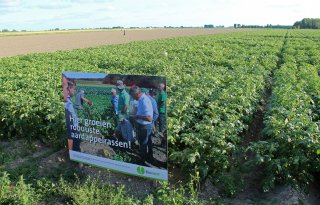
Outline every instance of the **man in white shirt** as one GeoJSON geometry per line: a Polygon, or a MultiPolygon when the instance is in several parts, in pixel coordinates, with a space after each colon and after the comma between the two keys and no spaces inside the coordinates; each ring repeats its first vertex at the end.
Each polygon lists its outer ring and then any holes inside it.
{"type": "Polygon", "coordinates": [[[130,90],[129,94],[133,97],[132,98],[138,101],[137,111],[133,118],[135,120],[136,124],[137,131],[137,135],[140,147],[140,153],[143,164],[147,160],[152,163],[153,157],[152,142],[151,137],[153,126],[152,119],[153,121],[153,109],[151,101],[148,96],[147,96],[141,92],[141,89],[137,86],[133,86],[130,90]]]}

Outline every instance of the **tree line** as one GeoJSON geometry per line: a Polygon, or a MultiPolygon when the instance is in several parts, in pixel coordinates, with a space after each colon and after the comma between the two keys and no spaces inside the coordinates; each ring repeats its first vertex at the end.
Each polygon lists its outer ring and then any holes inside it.
{"type": "Polygon", "coordinates": [[[293,26],[294,28],[309,29],[320,29],[320,18],[305,18],[300,21],[295,22],[293,26]]]}

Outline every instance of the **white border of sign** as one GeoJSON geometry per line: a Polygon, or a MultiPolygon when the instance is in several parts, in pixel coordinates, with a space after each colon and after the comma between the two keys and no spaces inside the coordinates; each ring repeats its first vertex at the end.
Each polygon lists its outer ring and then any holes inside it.
{"type": "Polygon", "coordinates": [[[141,177],[167,181],[168,179],[168,170],[163,169],[157,169],[149,167],[134,164],[118,161],[92,155],[75,151],[69,150],[71,160],[92,165],[99,167],[111,169],[115,171],[123,173],[141,177]]]}

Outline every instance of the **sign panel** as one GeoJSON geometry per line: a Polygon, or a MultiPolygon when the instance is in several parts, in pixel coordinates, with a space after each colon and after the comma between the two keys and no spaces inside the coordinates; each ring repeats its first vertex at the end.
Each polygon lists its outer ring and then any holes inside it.
{"type": "Polygon", "coordinates": [[[166,78],[158,76],[125,75],[113,74],[68,72],[63,72],[62,77],[66,123],[67,129],[68,145],[71,160],[113,170],[124,173],[159,180],[168,180],[167,160],[166,97],[166,78]]]}

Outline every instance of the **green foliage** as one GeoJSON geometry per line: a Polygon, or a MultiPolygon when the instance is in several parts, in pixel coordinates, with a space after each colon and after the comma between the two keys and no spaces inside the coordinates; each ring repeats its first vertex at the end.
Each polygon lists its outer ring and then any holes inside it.
{"type": "Polygon", "coordinates": [[[193,205],[197,205],[206,204],[202,201],[199,201],[198,196],[198,192],[200,187],[199,180],[199,173],[196,174],[196,175],[192,177],[187,187],[181,186],[179,188],[171,189],[166,181],[161,183],[161,187],[156,193],[156,201],[160,203],[160,204],[181,205],[186,205],[184,204],[193,205]]]}
{"type": "Polygon", "coordinates": [[[0,176],[0,202],[1,204],[6,202],[9,198],[9,194],[11,193],[10,181],[9,176],[6,172],[3,172],[2,176],[0,176]]]}
{"type": "MultiPolygon", "coordinates": [[[[287,30],[265,30],[208,36],[188,37],[142,42],[135,42],[123,45],[103,46],[96,48],[41,54],[33,54],[0,59],[0,77],[0,138],[26,138],[31,140],[36,138],[54,146],[65,146],[66,134],[61,88],[61,72],[65,70],[94,72],[153,75],[167,76],[168,108],[168,137],[171,161],[199,171],[201,178],[210,175],[219,176],[233,168],[232,155],[241,141],[240,135],[246,130],[255,112],[272,73],[275,77],[272,94],[265,120],[266,127],[264,131],[266,140],[251,145],[250,149],[256,153],[255,163],[267,168],[265,173],[270,173],[268,183],[280,180],[296,182],[301,180],[310,179],[310,172],[320,170],[319,147],[319,111],[320,105],[319,82],[320,62],[319,31],[310,31],[290,30],[285,38],[287,30]],[[283,64],[277,69],[278,64],[283,64]]],[[[94,100],[102,106],[91,106],[93,117],[108,119],[108,108],[111,101],[102,99],[104,92],[94,100]]],[[[98,88],[88,89],[88,98],[93,97],[90,93],[100,93],[98,88]]],[[[227,176],[226,181],[232,181],[227,176]]]]}
{"type": "Polygon", "coordinates": [[[236,171],[230,171],[224,173],[219,176],[214,180],[215,184],[219,187],[223,196],[232,197],[236,197],[237,194],[241,191],[244,186],[244,182],[241,176],[240,172],[236,171]]]}
{"type": "Polygon", "coordinates": [[[116,152],[116,156],[115,154],[112,159],[115,160],[125,162],[131,163],[131,158],[128,154],[121,152],[116,152]]]}
{"type": "Polygon", "coordinates": [[[0,147],[0,164],[4,164],[10,161],[12,161],[15,157],[16,156],[12,155],[12,153],[4,152],[2,149],[4,148],[0,147]]]}
{"type": "Polygon", "coordinates": [[[320,19],[318,18],[305,18],[300,21],[295,22],[293,26],[296,28],[307,29],[320,29],[320,19]]]}
{"type": "Polygon", "coordinates": [[[38,199],[38,196],[35,191],[34,188],[32,188],[30,184],[26,184],[24,181],[23,176],[20,176],[20,178],[14,189],[15,194],[13,195],[15,199],[15,203],[18,204],[27,205],[31,205],[35,204],[38,199]]]}
{"type": "Polygon", "coordinates": [[[26,184],[23,178],[23,176],[20,176],[19,180],[15,186],[13,187],[9,178],[9,176],[5,171],[1,177],[0,175],[0,203],[3,204],[12,204],[31,205],[35,204],[38,200],[38,194],[36,193],[34,188],[32,188],[30,184],[26,184]]]}
{"type": "Polygon", "coordinates": [[[73,185],[68,187],[66,191],[68,196],[71,197],[74,204],[84,205],[87,204],[95,204],[100,205],[98,204],[104,205],[107,201],[109,205],[115,204],[133,204],[134,200],[133,199],[129,197],[125,197],[125,194],[124,187],[115,188],[107,184],[102,184],[97,181],[98,180],[92,180],[88,179],[83,183],[77,183],[73,185]]]}
{"type": "MultiPolygon", "coordinates": [[[[93,102],[94,103],[90,106],[86,103],[83,104],[83,110],[78,112],[78,117],[84,119],[96,120],[108,122],[112,124],[114,127],[114,117],[113,110],[111,102],[111,88],[115,86],[110,86],[104,85],[106,86],[79,84],[77,86],[77,92],[81,90],[85,90],[85,97],[93,102]]],[[[114,128],[107,128],[95,126],[92,127],[94,127],[100,131],[105,137],[109,136],[113,134],[114,128]]]]}
{"type": "Polygon", "coordinates": [[[252,144],[250,149],[256,153],[255,163],[265,168],[265,178],[263,181],[263,187],[264,191],[269,191],[277,181],[293,183],[294,184],[306,185],[313,179],[312,173],[320,171],[320,159],[317,155],[320,139],[319,114],[318,110],[319,102],[317,99],[320,93],[320,79],[318,75],[318,70],[320,63],[317,58],[319,46],[312,40],[314,32],[290,32],[283,53],[283,63],[279,69],[274,72],[274,79],[271,99],[268,104],[268,111],[265,117],[265,127],[264,132],[267,137],[265,141],[261,141],[252,144]],[[309,34],[308,38],[300,38],[300,34],[304,36],[309,34]]]}
{"type": "MultiPolygon", "coordinates": [[[[153,75],[160,75],[167,76],[168,82],[168,124],[171,159],[193,169],[197,168],[203,177],[211,173],[223,173],[229,166],[229,157],[235,147],[241,140],[238,135],[246,129],[251,116],[254,112],[265,87],[265,80],[276,65],[277,53],[283,41],[284,30],[277,31],[247,32],[209,36],[189,37],[143,42],[136,42],[123,45],[106,46],[45,54],[34,54],[0,59],[0,67],[6,67],[0,71],[1,80],[0,115],[1,135],[6,138],[13,138],[22,137],[31,139],[37,138],[52,145],[60,146],[66,142],[64,137],[66,133],[61,88],[61,72],[64,70],[153,75]]],[[[104,109],[93,105],[91,109],[93,113],[99,113],[104,109]]],[[[88,99],[91,92],[88,87],[88,99]]],[[[107,99],[106,106],[110,103],[107,99]]]]}
{"type": "Polygon", "coordinates": [[[255,111],[265,89],[267,80],[270,74],[272,69],[276,67],[277,54],[284,37],[273,36],[265,42],[265,37],[260,33],[253,39],[249,40],[249,36],[239,36],[235,39],[224,38],[224,45],[228,45],[226,49],[222,51],[213,57],[214,61],[212,67],[201,67],[197,66],[192,70],[191,74],[186,73],[180,78],[189,85],[179,90],[172,85],[171,90],[174,96],[169,102],[171,109],[169,113],[169,127],[172,131],[171,138],[173,145],[173,151],[171,155],[172,160],[180,162],[180,164],[195,167],[200,171],[202,178],[209,174],[218,175],[227,171],[230,167],[230,157],[241,140],[239,134],[247,129],[247,125],[250,121],[250,117],[255,111]],[[220,53],[224,57],[217,58],[220,53]]]}
{"type": "Polygon", "coordinates": [[[19,181],[15,184],[11,182],[7,173],[4,173],[0,178],[0,204],[14,204],[31,205],[39,203],[52,204],[62,203],[63,204],[74,204],[83,205],[92,204],[103,205],[107,203],[111,205],[125,205],[129,204],[136,205],[170,204],[175,205],[183,205],[185,204],[196,205],[204,204],[204,202],[198,199],[199,183],[199,176],[192,177],[192,178],[187,187],[180,186],[180,187],[176,189],[170,188],[167,183],[162,183],[160,189],[153,194],[150,194],[141,199],[137,199],[127,194],[123,186],[118,187],[93,179],[88,178],[82,182],[79,178],[73,183],[68,182],[61,178],[57,183],[44,178],[37,181],[35,185],[26,184],[22,176],[19,177],[19,181]]]}

